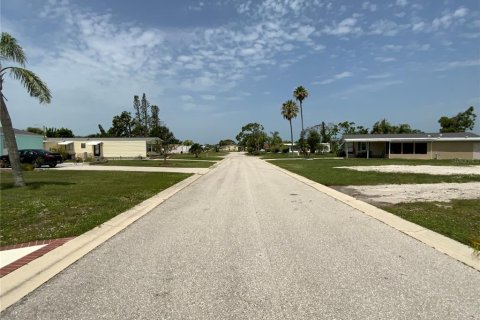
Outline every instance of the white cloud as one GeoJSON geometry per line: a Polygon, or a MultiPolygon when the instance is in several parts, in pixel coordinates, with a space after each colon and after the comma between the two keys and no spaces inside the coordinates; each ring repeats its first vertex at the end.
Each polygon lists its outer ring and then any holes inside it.
{"type": "Polygon", "coordinates": [[[369,79],[383,79],[388,78],[392,76],[390,73],[383,73],[381,74],[376,74],[370,75],[365,78],[369,79]]]}
{"type": "Polygon", "coordinates": [[[371,34],[378,35],[393,36],[397,35],[403,28],[403,27],[390,20],[380,20],[375,22],[369,27],[370,33],[371,34]]]}
{"type": "Polygon", "coordinates": [[[332,77],[328,79],[321,81],[316,81],[312,83],[314,84],[319,84],[323,85],[332,83],[338,80],[351,77],[353,76],[353,73],[346,71],[341,73],[336,74],[332,77]]]}
{"type": "Polygon", "coordinates": [[[446,71],[452,69],[462,68],[467,67],[475,67],[480,66],[480,59],[476,59],[476,60],[453,61],[447,62],[443,64],[438,69],[437,67],[436,71],[446,71]]]}
{"type": "Polygon", "coordinates": [[[354,17],[350,17],[343,20],[339,23],[332,26],[328,26],[323,29],[323,32],[327,34],[334,35],[339,35],[358,34],[362,32],[361,28],[356,26],[358,20],[354,17]]]}
{"type": "Polygon", "coordinates": [[[466,16],[468,13],[468,9],[464,7],[462,7],[458,8],[453,14],[453,17],[458,18],[460,18],[466,16]]]}
{"type": "Polygon", "coordinates": [[[205,100],[211,101],[216,100],[216,96],[214,95],[207,94],[205,95],[201,95],[201,98],[205,100]]]}
{"type": "Polygon", "coordinates": [[[396,58],[392,57],[376,57],[375,60],[381,62],[385,63],[389,62],[393,62],[397,60],[396,58]]]}
{"type": "Polygon", "coordinates": [[[362,9],[367,10],[369,10],[371,12],[375,12],[377,9],[377,5],[369,2],[370,1],[365,1],[367,2],[362,3],[362,9]]]}
{"type": "Polygon", "coordinates": [[[402,45],[398,45],[388,44],[389,45],[384,45],[382,48],[383,50],[388,51],[398,51],[402,50],[403,46],[402,45]]]}
{"type": "Polygon", "coordinates": [[[396,3],[397,6],[405,7],[408,3],[408,1],[406,0],[397,0],[396,3]]]}

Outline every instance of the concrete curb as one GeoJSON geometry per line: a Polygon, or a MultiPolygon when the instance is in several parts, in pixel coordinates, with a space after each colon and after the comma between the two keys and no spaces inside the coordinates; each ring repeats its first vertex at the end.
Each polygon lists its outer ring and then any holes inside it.
{"type": "MultiPolygon", "coordinates": [[[[0,279],[0,312],[4,310],[37,288],[57,274],[112,237],[165,201],[204,175],[196,174],[146,200],[134,207],[120,214],[99,226],[81,235],[24,266],[14,271],[0,279]]],[[[218,163],[210,168],[218,166],[218,163]]]]}
{"type": "Polygon", "coordinates": [[[476,255],[473,249],[465,245],[447,237],[401,218],[393,214],[333,189],[325,186],[282,168],[268,162],[263,161],[272,167],[308,185],[317,190],[362,212],[371,217],[376,219],[409,236],[416,239],[433,248],[479,271],[480,271],[480,256],[476,255]]]}

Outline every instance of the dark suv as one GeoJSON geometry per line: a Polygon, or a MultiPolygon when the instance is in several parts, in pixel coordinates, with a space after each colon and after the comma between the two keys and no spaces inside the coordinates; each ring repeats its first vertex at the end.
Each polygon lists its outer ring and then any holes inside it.
{"type": "MultiPolygon", "coordinates": [[[[32,165],[37,168],[42,166],[47,165],[52,168],[56,166],[58,163],[62,163],[63,161],[62,157],[59,153],[55,153],[48,151],[40,149],[24,149],[20,150],[19,149],[20,163],[28,163],[32,165]]],[[[7,155],[2,155],[0,158],[0,162],[2,167],[10,167],[9,156],[7,155]]]]}

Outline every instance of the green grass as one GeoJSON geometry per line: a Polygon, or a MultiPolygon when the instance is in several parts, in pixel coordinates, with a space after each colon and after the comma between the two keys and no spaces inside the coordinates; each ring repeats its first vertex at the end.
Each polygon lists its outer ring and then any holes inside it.
{"type": "Polygon", "coordinates": [[[183,161],[179,160],[171,161],[164,162],[163,160],[108,160],[110,161],[96,163],[93,165],[104,166],[127,166],[150,167],[163,167],[186,168],[207,168],[211,166],[217,162],[211,161],[183,161]]]}
{"type": "MultiPolygon", "coordinates": [[[[289,153],[264,153],[259,157],[262,159],[302,159],[305,158],[301,155],[296,155],[289,153]]],[[[309,157],[309,159],[334,158],[337,157],[333,154],[329,153],[324,153],[326,154],[311,154],[309,157]]]]}
{"type": "Polygon", "coordinates": [[[201,160],[210,160],[217,161],[222,160],[225,156],[229,154],[228,152],[217,152],[211,151],[213,152],[204,152],[200,154],[199,154],[198,158],[194,157],[196,156],[192,154],[183,153],[185,154],[173,154],[169,156],[169,159],[180,159],[201,160]]]}
{"type": "Polygon", "coordinates": [[[28,186],[20,188],[13,188],[11,172],[0,172],[1,221],[0,246],[21,243],[36,240],[50,239],[80,235],[167,188],[190,176],[191,174],[167,173],[114,172],[66,171],[43,170],[24,173],[28,186]]]}
{"type": "Polygon", "coordinates": [[[405,203],[383,207],[383,209],[403,218],[446,236],[460,242],[473,247],[475,243],[479,243],[480,239],[480,199],[472,200],[453,200],[450,202],[437,202],[405,203]]]}
{"type": "Polygon", "coordinates": [[[461,182],[480,181],[480,175],[436,175],[420,174],[400,173],[362,172],[334,167],[350,166],[389,165],[397,164],[410,165],[467,165],[458,162],[446,160],[442,161],[409,160],[375,159],[338,159],[308,160],[301,159],[297,160],[271,161],[271,163],[325,185],[330,186],[363,185],[390,184],[411,184],[461,182]]]}

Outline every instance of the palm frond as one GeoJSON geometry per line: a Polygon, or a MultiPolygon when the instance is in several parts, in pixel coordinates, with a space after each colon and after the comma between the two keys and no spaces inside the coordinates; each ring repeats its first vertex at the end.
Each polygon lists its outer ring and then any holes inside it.
{"type": "Polygon", "coordinates": [[[17,43],[16,39],[9,34],[2,31],[0,43],[0,60],[11,60],[25,67],[27,61],[26,56],[22,47],[17,43]]]}
{"type": "Polygon", "coordinates": [[[19,80],[26,89],[31,96],[39,99],[40,103],[50,103],[51,99],[51,95],[50,91],[47,86],[37,75],[30,71],[26,69],[17,67],[9,67],[11,76],[17,80],[19,80]]]}

